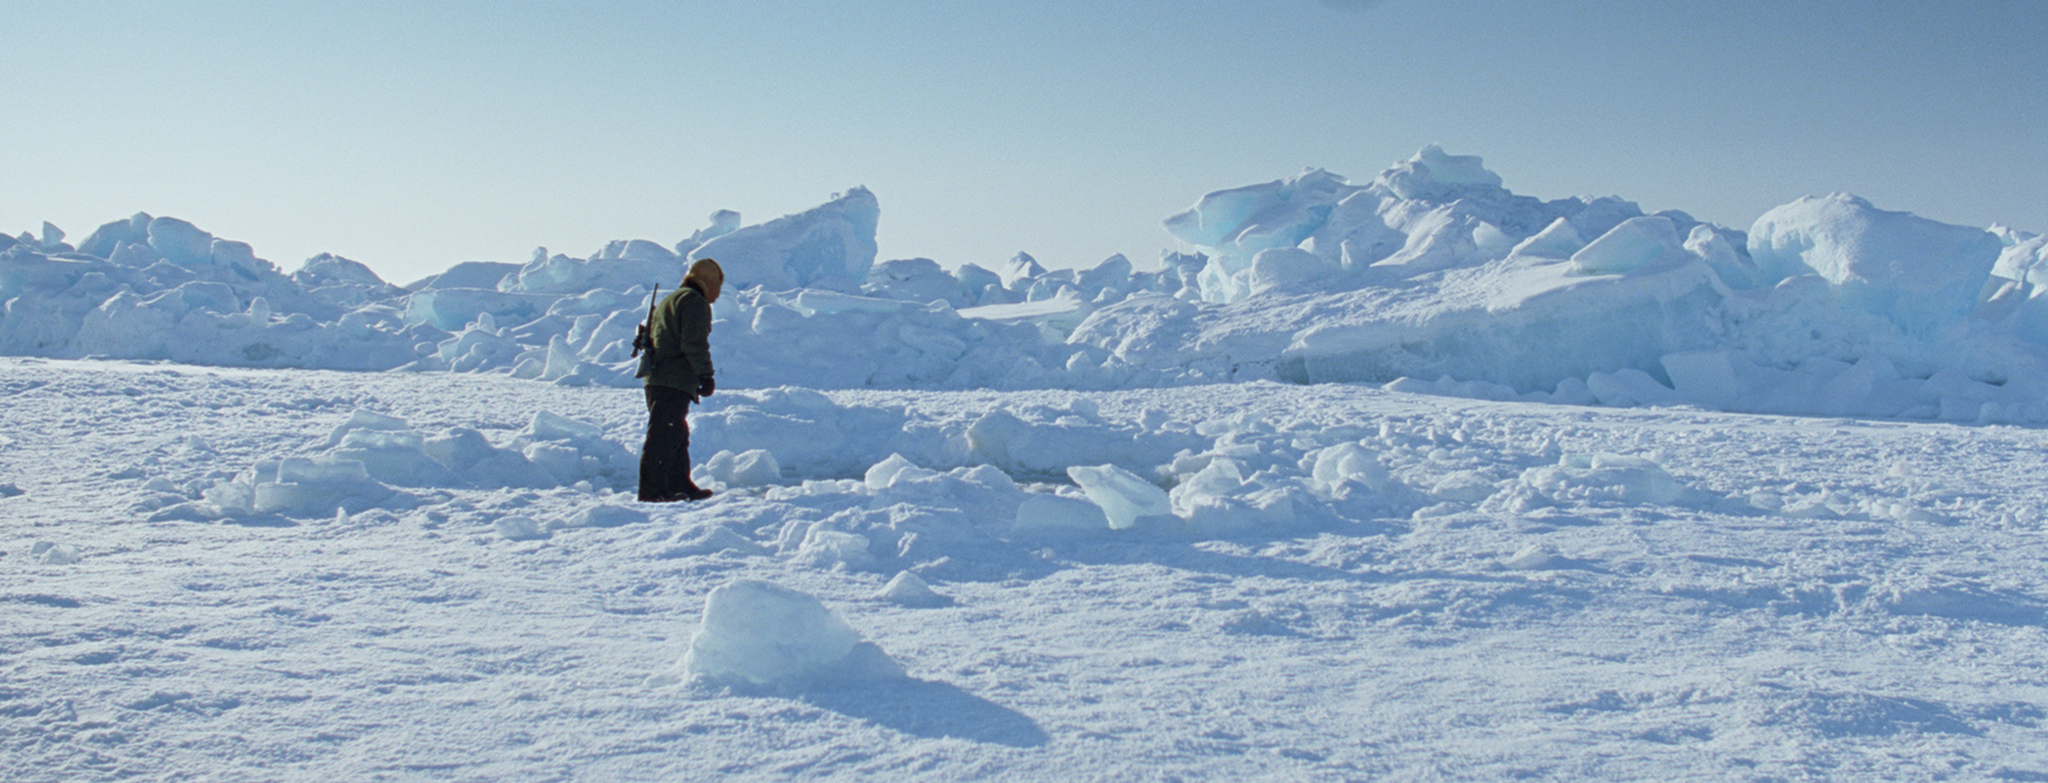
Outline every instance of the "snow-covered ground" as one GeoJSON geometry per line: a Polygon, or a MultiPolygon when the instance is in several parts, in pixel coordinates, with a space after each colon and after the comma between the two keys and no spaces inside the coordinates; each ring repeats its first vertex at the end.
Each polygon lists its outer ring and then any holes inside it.
{"type": "Polygon", "coordinates": [[[1787,418],[1668,407],[1613,409],[1416,395],[1360,385],[1251,383],[1089,392],[746,389],[720,393],[695,413],[695,454],[721,495],[701,505],[634,504],[630,471],[644,416],[638,390],[551,385],[486,374],[339,372],[4,358],[0,376],[0,764],[9,780],[168,779],[576,780],[831,777],[902,779],[2048,779],[2048,468],[2040,429],[1893,419],[1787,418]],[[857,636],[881,652],[865,669],[811,667],[746,680],[691,649],[750,649],[732,628],[699,626],[713,590],[757,581],[817,597],[832,614],[796,612],[779,641],[826,664],[857,636]]]}

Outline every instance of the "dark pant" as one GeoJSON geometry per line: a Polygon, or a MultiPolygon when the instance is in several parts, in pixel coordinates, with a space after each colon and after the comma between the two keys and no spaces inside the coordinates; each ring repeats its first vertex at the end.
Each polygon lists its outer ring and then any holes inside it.
{"type": "Polygon", "coordinates": [[[658,385],[646,385],[645,392],[649,413],[649,423],[641,457],[638,498],[643,501],[669,498],[697,488],[690,477],[689,432],[686,416],[693,396],[682,389],[658,385]]]}

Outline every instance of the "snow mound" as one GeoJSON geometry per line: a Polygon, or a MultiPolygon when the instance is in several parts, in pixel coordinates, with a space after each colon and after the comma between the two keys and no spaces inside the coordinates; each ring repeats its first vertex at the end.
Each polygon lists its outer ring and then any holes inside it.
{"type": "MultiPolygon", "coordinates": [[[[309,456],[260,460],[230,480],[218,482],[201,493],[221,517],[274,514],[295,518],[332,516],[338,508],[353,513],[375,507],[409,508],[414,494],[397,488],[527,488],[575,486],[588,490],[631,486],[637,479],[637,457],[606,438],[598,427],[540,410],[527,425],[498,446],[477,430],[454,426],[432,436],[418,432],[402,419],[359,408],[331,431],[318,452],[309,456]]],[[[511,521],[498,527],[508,538],[536,537],[523,522],[511,521]]]]}
{"type": "Polygon", "coordinates": [[[877,595],[881,599],[904,606],[925,608],[949,606],[953,604],[953,600],[934,591],[925,581],[913,572],[902,571],[890,580],[877,595]]]}
{"type": "Polygon", "coordinates": [[[801,592],[758,580],[737,580],[713,589],[707,597],[702,624],[690,642],[682,667],[690,674],[715,683],[752,689],[793,690],[905,678],[904,670],[875,644],[863,641],[845,621],[816,598],[801,592]]]}

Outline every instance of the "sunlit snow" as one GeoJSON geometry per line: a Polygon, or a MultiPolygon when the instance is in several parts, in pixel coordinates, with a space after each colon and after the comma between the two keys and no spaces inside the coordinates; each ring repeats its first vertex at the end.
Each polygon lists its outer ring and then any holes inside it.
{"type": "Polygon", "coordinates": [[[401,287],[350,260],[322,255],[289,272],[178,218],[134,215],[70,244],[57,226],[0,240],[0,610],[0,754],[12,779],[671,779],[827,777],[899,779],[2044,779],[2048,477],[2043,238],[2017,229],[1948,226],[1840,194],[1784,204],[1741,231],[1608,198],[1544,200],[1513,194],[1476,158],[1429,148],[1362,183],[1323,171],[1208,194],[1164,224],[1185,247],[1150,266],[1115,256],[1088,270],[1049,270],[1023,252],[998,269],[874,257],[879,198],[856,187],[809,211],[753,225],[726,211],[678,243],[618,241],[583,259],[538,249],[528,263],[469,262],[401,287]],[[702,504],[642,504],[633,499],[644,412],[627,353],[649,293],[704,256],[729,270],[712,335],[721,390],[691,411],[697,481],[720,493],[702,504]]]}

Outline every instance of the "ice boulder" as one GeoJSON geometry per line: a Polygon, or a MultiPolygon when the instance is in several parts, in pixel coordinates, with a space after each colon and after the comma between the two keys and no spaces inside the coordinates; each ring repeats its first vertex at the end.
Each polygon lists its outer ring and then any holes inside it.
{"type": "Polygon", "coordinates": [[[1546,228],[1517,244],[1511,251],[1512,255],[1552,258],[1570,258],[1586,245],[1568,219],[1560,217],[1553,220],[1546,228]]]}
{"type": "Polygon", "coordinates": [[[132,218],[114,221],[102,225],[78,245],[78,252],[104,259],[111,259],[115,251],[127,244],[145,243],[147,239],[147,226],[151,218],[147,214],[140,213],[132,218]]]}
{"type": "Polygon", "coordinates": [[[309,287],[332,285],[356,285],[382,288],[387,284],[366,265],[343,257],[323,253],[306,260],[300,269],[291,275],[291,279],[298,284],[309,287]]]}
{"type": "MultiPolygon", "coordinates": [[[[1167,232],[1185,242],[1216,251],[1197,277],[1203,298],[1210,301],[1234,301],[1252,293],[1249,277],[1256,257],[1265,250],[1296,248],[1323,227],[1338,203],[1362,189],[1348,184],[1343,177],[1320,169],[1309,169],[1287,179],[1206,194],[1193,206],[1164,220],[1167,232]]],[[[1294,281],[1303,266],[1297,257],[1271,261],[1266,276],[1269,287],[1294,281]]]]}
{"type": "Polygon", "coordinates": [[[322,455],[309,458],[295,457],[273,460],[261,460],[231,481],[219,483],[203,492],[203,496],[225,515],[276,514],[291,517],[332,517],[338,509],[351,513],[410,499],[370,477],[361,461],[322,455]]]}
{"type": "Polygon", "coordinates": [[[1001,271],[1000,276],[1004,288],[1016,291],[1028,289],[1034,280],[1045,275],[1047,270],[1026,252],[1019,252],[1005,263],[1001,271]]]}
{"type": "Polygon", "coordinates": [[[782,468],[772,453],[763,449],[751,449],[736,454],[729,450],[721,450],[705,462],[702,470],[706,477],[728,487],[770,486],[782,483],[782,468]]]}
{"type": "Polygon", "coordinates": [[[952,599],[933,591],[925,581],[913,572],[903,571],[890,580],[877,594],[878,598],[903,606],[922,608],[929,608],[949,606],[953,604],[952,599]]]}
{"type": "Polygon", "coordinates": [[[750,689],[785,691],[904,678],[904,670],[874,643],[862,641],[854,629],[816,598],[801,592],[762,581],[737,580],[713,589],[707,598],[701,626],[692,638],[682,664],[688,674],[716,683],[750,689]]]}
{"type": "Polygon", "coordinates": [[[509,515],[496,519],[493,524],[495,531],[502,537],[509,540],[520,541],[544,538],[548,536],[541,523],[534,518],[522,515],[509,515]]]}
{"type": "Polygon", "coordinates": [[[1503,182],[1499,176],[1486,168],[1480,156],[1450,155],[1437,144],[1429,144],[1405,161],[1397,163],[1376,178],[1375,183],[1402,199],[1448,201],[1472,191],[1486,192],[1501,189],[1503,182]]]}
{"type": "MultiPolygon", "coordinates": [[[[629,243],[616,243],[594,258],[580,259],[559,254],[548,256],[544,248],[537,249],[531,261],[500,281],[501,290],[532,294],[577,294],[597,289],[623,291],[678,281],[682,275],[682,264],[671,254],[663,258],[644,251],[630,257],[623,255],[629,243]]],[[[663,253],[667,251],[646,243],[663,253]]]]}
{"type": "Polygon", "coordinates": [[[1586,274],[1625,274],[1645,267],[1682,262],[1692,257],[1681,244],[1674,221],[1662,216],[1644,216],[1628,219],[1573,254],[1570,260],[1579,271],[1586,274]]]}
{"type": "Polygon", "coordinates": [[[1338,494],[1347,483],[1355,483],[1373,492],[1384,492],[1394,485],[1389,473],[1381,463],[1378,454],[1358,443],[1343,443],[1307,454],[1303,462],[1310,467],[1310,487],[1325,494],[1338,494]]]}
{"type": "Polygon", "coordinates": [[[706,241],[688,253],[687,261],[715,258],[724,270],[728,289],[762,286],[772,290],[813,287],[850,291],[858,289],[867,277],[878,250],[875,237],[880,211],[875,196],[864,187],[856,187],[821,206],[761,224],[742,228],[706,241]]]}
{"type": "Polygon", "coordinates": [[[170,217],[158,217],[151,220],[146,229],[148,246],[160,257],[174,264],[187,267],[196,267],[212,263],[213,239],[212,235],[183,220],[170,217]]]}
{"type": "Polygon", "coordinates": [[[1602,453],[1592,454],[1567,453],[1562,455],[1556,465],[1530,468],[1520,476],[1520,483],[1553,500],[1578,502],[1597,501],[1666,505],[1678,503],[1690,493],[1690,488],[1673,477],[1659,463],[1646,458],[1602,453]]]}
{"type": "Polygon", "coordinates": [[[45,541],[37,541],[30,547],[30,555],[36,562],[47,565],[73,565],[83,560],[77,549],[71,545],[45,541]]]}
{"type": "Polygon", "coordinates": [[[1909,334],[1925,335],[1935,328],[1960,321],[1971,312],[2005,246],[1996,235],[1981,229],[1944,224],[1907,213],[1880,210],[1864,199],[1843,193],[1820,198],[1808,197],[1773,209],[1760,216],[1749,232],[1748,251],[1760,273],[1768,282],[1814,273],[1834,286],[1844,305],[1886,317],[1909,334]]]}
{"type": "Polygon", "coordinates": [[[945,272],[936,262],[926,258],[914,258],[884,261],[873,266],[869,271],[863,291],[879,297],[918,303],[943,301],[953,308],[967,307],[974,302],[961,280],[945,272]]]}
{"type": "Polygon", "coordinates": [[[1069,467],[1066,471],[1092,502],[1101,508],[1110,529],[1133,529],[1142,517],[1171,516],[1172,509],[1167,492],[1125,469],[1112,465],[1069,467]]]}
{"type": "MultiPolygon", "coordinates": [[[[397,430],[362,427],[336,432],[337,444],[329,453],[333,458],[360,461],[369,476],[391,485],[420,487],[445,486],[455,483],[455,474],[423,450],[425,439],[405,426],[401,425],[397,430]]],[[[357,415],[369,413],[358,410],[357,415]]]]}
{"type": "Polygon", "coordinates": [[[626,486],[637,473],[637,458],[616,443],[604,438],[602,429],[596,425],[560,416],[544,410],[537,412],[526,428],[517,433],[509,445],[542,473],[551,477],[561,485],[572,485],[584,480],[602,486],[610,485],[626,486]]]}
{"type": "Polygon", "coordinates": [[[1290,178],[1206,194],[1191,207],[1166,219],[1165,230],[1182,241],[1248,258],[1265,249],[1295,247],[1321,227],[1335,205],[1358,188],[1349,186],[1344,177],[1319,169],[1308,169],[1290,178]]]}
{"type": "Polygon", "coordinates": [[[1276,290],[1293,289],[1340,272],[1338,268],[1311,252],[1296,247],[1265,249],[1253,257],[1249,278],[1249,292],[1254,295],[1276,290]]]}

